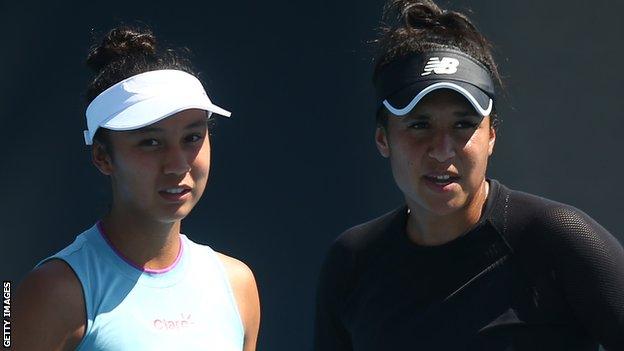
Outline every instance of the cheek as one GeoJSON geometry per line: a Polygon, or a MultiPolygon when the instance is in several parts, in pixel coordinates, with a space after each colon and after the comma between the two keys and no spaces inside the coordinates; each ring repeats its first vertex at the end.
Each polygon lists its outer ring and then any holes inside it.
{"type": "Polygon", "coordinates": [[[209,158],[200,158],[198,154],[198,157],[193,163],[191,172],[195,181],[199,181],[207,179],[209,172],[210,166],[210,162],[209,158]]]}
{"type": "Polygon", "coordinates": [[[389,145],[392,153],[396,154],[397,159],[402,159],[411,164],[420,159],[426,148],[426,141],[416,137],[410,136],[409,133],[404,133],[396,132],[390,140],[389,145]]]}
{"type": "Polygon", "coordinates": [[[423,166],[424,154],[426,149],[425,145],[414,138],[396,138],[390,142],[390,162],[395,179],[400,182],[405,182],[412,183],[421,171],[423,166]]]}
{"type": "Polygon", "coordinates": [[[487,130],[483,129],[478,129],[468,141],[463,149],[464,159],[468,166],[476,173],[484,173],[487,163],[489,155],[489,135],[487,130]]]}
{"type": "Polygon", "coordinates": [[[193,177],[196,182],[205,183],[209,174],[211,158],[211,152],[209,143],[205,143],[197,154],[192,163],[192,173],[193,177]]]}
{"type": "Polygon", "coordinates": [[[114,162],[115,166],[115,176],[120,179],[124,179],[128,183],[134,183],[143,184],[148,182],[155,177],[158,171],[158,161],[145,155],[128,155],[123,158],[119,158],[114,162]]]}
{"type": "Polygon", "coordinates": [[[130,155],[126,155],[117,157],[114,162],[114,171],[111,176],[114,191],[119,200],[126,201],[134,201],[132,199],[148,199],[156,186],[156,179],[158,175],[158,165],[156,161],[144,155],[141,157],[133,157],[130,155]]]}

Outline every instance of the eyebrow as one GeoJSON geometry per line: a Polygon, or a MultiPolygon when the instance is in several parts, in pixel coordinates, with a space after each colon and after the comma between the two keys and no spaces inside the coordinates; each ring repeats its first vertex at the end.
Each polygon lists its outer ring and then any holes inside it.
{"type": "MultiPolygon", "coordinates": [[[[136,134],[152,132],[164,132],[164,128],[146,126],[142,128],[135,130],[130,131],[131,133],[136,134]]],[[[206,120],[202,119],[194,122],[184,127],[184,130],[192,129],[206,125],[206,120]]]]}

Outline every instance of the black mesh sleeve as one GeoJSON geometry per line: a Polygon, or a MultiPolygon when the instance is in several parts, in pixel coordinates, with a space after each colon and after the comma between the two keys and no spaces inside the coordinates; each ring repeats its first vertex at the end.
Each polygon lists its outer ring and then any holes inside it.
{"type": "Polygon", "coordinates": [[[547,210],[545,223],[549,233],[547,241],[552,257],[548,258],[552,263],[555,276],[560,283],[565,297],[579,321],[600,344],[608,350],[624,350],[624,250],[618,241],[605,229],[584,213],[572,207],[555,207],[547,210]]]}
{"type": "Polygon", "coordinates": [[[313,349],[316,351],[351,351],[352,349],[350,337],[340,318],[340,312],[343,307],[346,296],[348,292],[349,278],[352,267],[352,263],[351,256],[347,249],[339,242],[335,242],[331,248],[322,266],[317,291],[316,316],[315,319],[313,349]]]}

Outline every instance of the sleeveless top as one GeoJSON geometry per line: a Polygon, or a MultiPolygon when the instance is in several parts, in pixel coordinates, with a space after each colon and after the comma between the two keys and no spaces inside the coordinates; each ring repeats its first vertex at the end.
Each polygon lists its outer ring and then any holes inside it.
{"type": "Polygon", "coordinates": [[[42,261],[38,265],[52,259],[61,259],[73,269],[82,286],[86,311],[86,332],[77,350],[111,351],[136,350],[198,350],[231,351],[243,349],[244,329],[227,275],[217,255],[210,247],[193,242],[184,235],[180,233],[180,250],[176,261],[168,268],[161,270],[145,270],[131,263],[115,250],[101,230],[98,223],[78,236],[74,242],[56,254],[42,261]]]}

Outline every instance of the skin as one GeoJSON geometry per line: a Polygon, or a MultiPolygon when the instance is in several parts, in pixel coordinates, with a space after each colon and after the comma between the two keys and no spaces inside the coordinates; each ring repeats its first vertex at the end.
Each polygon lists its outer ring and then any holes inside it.
{"type": "Polygon", "coordinates": [[[425,246],[441,245],[457,238],[470,229],[479,219],[486,200],[489,186],[485,178],[488,160],[493,152],[496,136],[495,130],[491,125],[489,116],[482,118],[462,95],[452,90],[444,89],[434,91],[424,97],[409,114],[401,118],[389,115],[387,127],[377,127],[375,137],[377,148],[383,157],[389,158],[395,181],[404,195],[407,205],[410,210],[406,228],[408,237],[417,244],[425,246]],[[445,192],[435,191],[426,176],[447,174],[460,177],[445,192]]]}
{"type": "MultiPolygon", "coordinates": [[[[170,266],[175,260],[180,248],[179,236],[181,220],[187,216],[202,196],[208,178],[211,153],[206,120],[206,112],[198,109],[189,109],[136,131],[110,132],[111,151],[100,144],[94,144],[92,151],[93,164],[104,174],[111,178],[113,201],[111,212],[102,219],[102,225],[112,244],[127,258],[139,266],[151,269],[161,269],[170,266]],[[160,191],[182,185],[187,186],[191,189],[183,201],[174,202],[161,196],[160,191]]],[[[53,259],[29,273],[16,291],[14,310],[13,337],[14,350],[73,350],[80,342],[85,332],[86,318],[83,293],[78,279],[66,263],[53,259]]],[[[218,257],[221,261],[231,284],[245,330],[244,351],[255,351],[260,318],[260,309],[258,293],[253,273],[243,262],[219,253],[218,257]]]]}

